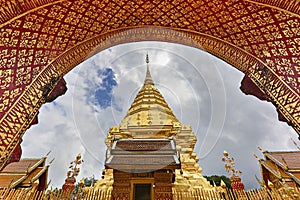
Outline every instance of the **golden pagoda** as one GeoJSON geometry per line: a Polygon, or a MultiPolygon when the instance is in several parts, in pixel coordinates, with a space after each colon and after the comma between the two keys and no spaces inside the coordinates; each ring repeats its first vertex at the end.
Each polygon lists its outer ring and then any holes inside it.
{"type": "Polygon", "coordinates": [[[134,200],[137,190],[142,190],[149,194],[147,199],[172,199],[172,189],[183,191],[199,188],[211,188],[209,182],[205,179],[201,173],[202,170],[198,163],[199,159],[193,150],[197,140],[196,136],[189,125],[182,125],[176,117],[155,85],[152,79],[149,68],[149,58],[147,53],[146,60],[147,67],[145,81],[120,125],[111,127],[105,141],[108,149],[107,152],[103,179],[97,182],[96,187],[112,190],[112,199],[117,199],[123,197],[134,200]],[[139,188],[143,186],[149,188],[139,188]]]}

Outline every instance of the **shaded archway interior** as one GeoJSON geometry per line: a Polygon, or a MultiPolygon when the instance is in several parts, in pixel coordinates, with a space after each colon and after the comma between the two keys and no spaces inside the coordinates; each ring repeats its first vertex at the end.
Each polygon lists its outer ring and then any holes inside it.
{"type": "Polygon", "coordinates": [[[300,36],[299,7],[296,1],[285,4],[280,4],[276,1],[257,1],[238,0],[222,1],[218,0],[208,1],[136,1],[40,1],[36,0],[31,3],[17,1],[7,2],[7,9],[2,11],[0,28],[2,39],[0,44],[2,48],[0,56],[1,60],[1,69],[0,128],[2,140],[0,146],[2,167],[10,160],[13,152],[19,144],[24,133],[29,126],[36,121],[39,108],[47,101],[53,100],[57,95],[65,92],[63,76],[74,67],[87,58],[108,47],[122,43],[146,40],[164,41],[178,43],[202,49],[220,58],[246,74],[242,84],[242,90],[247,94],[253,94],[274,104],[278,110],[280,119],[287,121],[300,134],[299,63],[299,40],[300,36]]]}

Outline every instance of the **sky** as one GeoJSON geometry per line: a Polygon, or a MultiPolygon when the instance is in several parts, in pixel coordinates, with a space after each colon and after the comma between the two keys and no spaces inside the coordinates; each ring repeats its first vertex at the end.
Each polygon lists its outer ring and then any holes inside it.
{"type": "Polygon", "coordinates": [[[194,150],[200,159],[199,163],[203,170],[203,175],[228,175],[221,160],[225,149],[236,161],[236,169],[242,171],[241,178],[247,188],[255,188],[259,187],[254,175],[260,177],[260,170],[258,162],[253,153],[262,158],[262,154],[256,147],[271,151],[286,150],[297,150],[291,139],[297,141],[297,133],[285,123],[278,121],[275,107],[270,103],[261,101],[253,96],[243,94],[239,89],[243,74],[232,66],[202,50],[186,46],[163,42],[137,42],[115,46],[102,51],[76,67],[64,77],[67,83],[68,90],[66,94],[49,103],[43,105],[39,114],[39,124],[31,127],[25,134],[22,145],[23,153],[22,158],[34,158],[41,157],[51,151],[48,160],[55,159],[49,170],[50,187],[59,188],[63,185],[70,162],[74,160],[78,153],[82,154],[84,162],[77,180],[83,177],[94,177],[99,179],[104,167],[106,147],[104,141],[110,127],[119,125],[144,82],[146,69],[145,56],[149,53],[151,74],[156,86],[164,97],[169,106],[182,124],[191,125],[194,132],[197,137],[197,143],[194,150]]]}

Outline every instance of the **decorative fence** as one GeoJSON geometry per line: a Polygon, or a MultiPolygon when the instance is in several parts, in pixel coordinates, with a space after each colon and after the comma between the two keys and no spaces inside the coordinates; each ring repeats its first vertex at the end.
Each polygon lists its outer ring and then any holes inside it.
{"type": "Polygon", "coordinates": [[[176,200],[299,200],[300,198],[299,193],[290,191],[272,189],[274,190],[262,189],[256,189],[245,191],[235,191],[230,189],[224,190],[199,190],[201,189],[187,192],[181,192],[173,191],[173,199],[176,200]]]}
{"type": "Polygon", "coordinates": [[[61,190],[56,190],[38,191],[34,189],[2,189],[4,188],[0,189],[0,200],[110,200],[111,198],[111,192],[109,191],[105,192],[100,190],[92,189],[87,190],[85,191],[81,191],[67,196],[62,193],[61,190]]]}
{"type": "MultiPolygon", "coordinates": [[[[203,190],[200,189],[186,192],[173,191],[173,199],[176,200],[296,200],[300,199],[299,191],[279,190],[271,190],[263,189],[243,191],[235,191],[227,189],[227,190],[220,189],[216,190],[203,190]]],[[[111,200],[111,192],[109,191],[105,192],[100,190],[93,189],[85,190],[75,193],[68,197],[64,197],[61,191],[56,190],[43,192],[38,191],[34,189],[5,189],[1,188],[0,191],[0,200],[111,200]]]]}

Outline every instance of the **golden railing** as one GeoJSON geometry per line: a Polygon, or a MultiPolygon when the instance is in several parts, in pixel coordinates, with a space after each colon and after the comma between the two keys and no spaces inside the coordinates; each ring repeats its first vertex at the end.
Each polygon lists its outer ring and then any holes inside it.
{"type": "MultiPolygon", "coordinates": [[[[295,200],[300,199],[299,195],[299,191],[293,193],[286,190],[280,189],[279,190],[275,189],[270,190],[263,188],[261,189],[256,189],[244,191],[236,191],[229,189],[220,189],[210,190],[200,189],[188,191],[179,191],[173,190],[173,200],[286,200],[295,200]]],[[[103,191],[96,189],[89,189],[80,191],[77,193],[73,193],[72,196],[65,197],[60,190],[56,190],[38,191],[34,189],[8,189],[2,188],[0,191],[0,200],[65,200],[69,200],[73,199],[80,200],[111,200],[111,191],[103,191]]]]}

